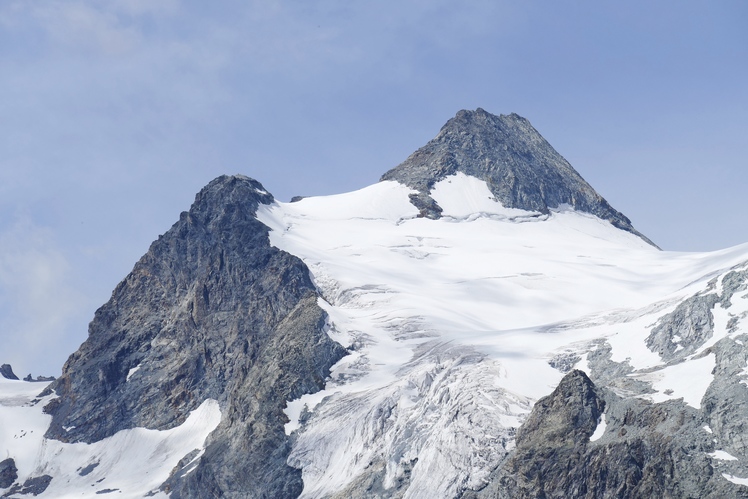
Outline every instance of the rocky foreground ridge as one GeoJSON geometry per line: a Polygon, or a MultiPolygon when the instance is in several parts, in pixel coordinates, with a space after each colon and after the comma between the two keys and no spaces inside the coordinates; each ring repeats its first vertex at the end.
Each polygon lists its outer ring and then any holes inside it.
{"type": "MultiPolygon", "coordinates": [[[[687,259],[665,272],[669,259],[591,188],[523,117],[492,115],[480,109],[459,112],[432,141],[385,175],[375,189],[326,204],[310,199],[280,204],[256,180],[240,175],[219,177],[203,188],[172,228],[158,238],[93,317],[86,342],[66,362],[62,375],[37,396],[3,395],[14,374],[8,365],[0,370],[0,422],[15,410],[44,422],[46,434],[37,449],[0,457],[0,497],[116,497],[229,498],[637,498],[641,497],[748,498],[748,329],[748,248],[687,259]],[[186,435],[208,400],[221,410],[206,439],[180,454],[157,485],[145,493],[108,485],[123,464],[107,454],[107,445],[142,437],[162,439],[147,453],[157,456],[181,427],[186,435]],[[525,218],[495,220],[483,213],[463,222],[439,220],[446,210],[432,197],[435,186],[459,173],[484,182],[495,202],[529,212],[525,218]],[[486,269],[469,267],[472,253],[450,252],[455,241],[471,248],[490,238],[507,246],[488,248],[486,269]],[[555,385],[534,398],[528,385],[549,373],[555,385]],[[463,302],[425,300],[454,289],[463,302]],[[639,289],[651,275],[674,285],[639,289]],[[545,323],[535,317],[556,306],[560,311],[545,323]],[[66,489],[64,483],[89,478],[84,489],[66,489]],[[591,299],[588,308],[558,299],[591,299]],[[575,208],[571,213],[552,214],[562,204],[575,208]],[[395,345],[381,356],[375,348],[381,343],[395,345]],[[640,304],[639,293],[656,298],[640,304]],[[608,294],[599,306],[594,293],[608,294]],[[610,277],[611,287],[593,280],[610,277]],[[71,465],[55,459],[81,459],[71,465]]],[[[24,429],[0,438],[32,439],[23,425],[24,429]]],[[[130,477],[135,484],[154,468],[130,477]]]]}
{"type": "Polygon", "coordinates": [[[177,426],[206,399],[216,399],[224,410],[221,424],[211,435],[197,468],[186,477],[175,468],[174,475],[161,488],[175,497],[249,497],[297,497],[302,488],[300,471],[285,464],[290,444],[283,430],[285,401],[321,389],[332,365],[346,352],[324,333],[325,314],[316,303],[318,296],[306,267],[298,258],[270,246],[266,227],[254,218],[258,205],[274,201],[258,181],[239,176],[222,176],[213,181],[198,194],[193,205],[169,231],[159,238],[114,291],[111,300],[99,309],[90,325],[88,340],[67,360],[61,377],[48,388],[59,396],[44,408],[53,418],[46,437],[66,442],[96,442],[133,427],[161,429],[177,426]]]}

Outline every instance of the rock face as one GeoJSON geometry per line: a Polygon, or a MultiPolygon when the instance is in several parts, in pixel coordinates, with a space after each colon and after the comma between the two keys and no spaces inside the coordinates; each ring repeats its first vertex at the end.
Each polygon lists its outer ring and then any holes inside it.
{"type": "Polygon", "coordinates": [[[290,444],[284,430],[286,401],[322,389],[330,368],[346,351],[325,334],[326,315],[317,305],[318,296],[306,266],[296,257],[270,246],[267,228],[254,217],[258,206],[274,200],[257,181],[241,176],[223,176],[210,183],[197,195],[193,205],[170,230],[154,242],[129,275],[116,287],[110,300],[97,311],[89,327],[88,340],[67,360],[61,377],[50,386],[59,396],[44,409],[54,416],[46,437],[68,442],[95,442],[127,428],[167,429],[180,424],[208,397],[219,401],[223,420],[211,435],[197,470],[188,474],[176,472],[162,487],[174,497],[297,497],[302,489],[301,472],[286,465],[290,444]]]}
{"type": "Polygon", "coordinates": [[[15,481],[18,477],[17,470],[14,459],[8,458],[0,462],[0,489],[9,488],[15,481]]]}
{"type": "Polygon", "coordinates": [[[629,219],[611,207],[532,126],[529,121],[516,114],[495,116],[479,108],[474,111],[463,110],[445,124],[437,136],[398,166],[383,175],[381,180],[395,180],[417,190],[418,194],[411,195],[411,200],[425,218],[439,218],[442,210],[430,196],[430,190],[436,182],[459,172],[484,180],[495,198],[506,207],[545,213],[566,203],[577,210],[595,215],[621,229],[634,233],[651,244],[649,240],[633,228],[629,219]]]}
{"type": "Polygon", "coordinates": [[[4,364],[0,366],[0,375],[5,378],[8,379],[13,380],[17,380],[19,379],[14,373],[10,364],[4,364]]]}
{"type": "Polygon", "coordinates": [[[36,496],[44,492],[52,481],[52,477],[48,475],[41,475],[43,476],[34,477],[27,479],[22,485],[16,484],[2,496],[3,498],[8,497],[16,497],[19,495],[31,495],[36,496]]]}
{"type": "Polygon", "coordinates": [[[595,498],[639,498],[643,497],[702,498],[748,497],[744,487],[725,481],[713,468],[708,453],[714,451],[715,445],[710,435],[702,429],[703,422],[698,411],[677,400],[654,404],[635,398],[622,399],[607,389],[598,389],[582,371],[571,371],[551,395],[538,401],[530,415],[518,432],[516,450],[494,474],[488,486],[478,492],[466,492],[462,498],[491,498],[495,499],[552,497],[595,498]],[[605,424],[603,432],[591,439],[599,424],[605,424]]]}

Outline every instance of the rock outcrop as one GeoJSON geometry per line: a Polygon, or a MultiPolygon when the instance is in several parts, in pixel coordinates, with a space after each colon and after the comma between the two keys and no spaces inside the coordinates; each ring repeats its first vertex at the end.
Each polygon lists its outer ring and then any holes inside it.
{"type": "Polygon", "coordinates": [[[8,458],[0,462],[0,489],[9,488],[15,481],[18,477],[17,472],[17,468],[14,459],[8,458]]]}
{"type": "Polygon", "coordinates": [[[587,183],[565,159],[533,128],[529,121],[516,114],[495,116],[478,107],[475,111],[463,110],[447,122],[436,137],[414,153],[401,164],[383,175],[381,180],[395,180],[419,191],[411,196],[411,200],[425,218],[439,218],[442,210],[430,195],[430,191],[436,182],[459,172],[484,180],[495,198],[506,207],[546,213],[551,209],[566,205],[608,221],[616,227],[633,233],[653,245],[651,241],[634,229],[629,219],[615,209],[587,183]]]}
{"type": "Polygon", "coordinates": [[[7,379],[13,380],[17,380],[19,379],[15,374],[12,369],[11,365],[7,364],[4,364],[0,366],[0,376],[7,379]]]}
{"type": "Polygon", "coordinates": [[[701,412],[677,400],[655,404],[636,398],[621,398],[609,390],[597,388],[582,371],[572,371],[562,381],[553,393],[537,402],[528,418],[518,432],[515,450],[495,473],[487,486],[478,492],[468,491],[463,495],[463,499],[555,498],[630,498],[653,497],[688,498],[739,498],[748,497],[745,487],[727,481],[714,468],[709,453],[715,451],[715,443],[710,433],[704,430],[701,412]]]}
{"type": "Polygon", "coordinates": [[[301,472],[285,464],[291,444],[284,432],[286,402],[322,388],[330,368],[346,351],[326,335],[326,315],[317,304],[318,295],[303,261],[270,245],[267,227],[254,218],[259,205],[274,202],[259,182],[242,176],[223,176],[210,183],[197,195],[193,205],[168,232],[158,238],[125,279],[115,289],[110,300],[97,311],[89,327],[89,337],[67,361],[61,377],[49,387],[59,395],[44,409],[54,416],[46,437],[67,442],[95,442],[128,428],[166,429],[178,425],[207,398],[219,401],[223,421],[210,436],[198,468],[188,474],[176,469],[172,477],[161,487],[176,497],[298,497],[302,489],[301,472]]]}

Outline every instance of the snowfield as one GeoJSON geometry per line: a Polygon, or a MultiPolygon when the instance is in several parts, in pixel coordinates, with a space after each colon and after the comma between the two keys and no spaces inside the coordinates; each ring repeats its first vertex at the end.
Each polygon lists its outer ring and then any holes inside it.
{"type": "MultiPolygon", "coordinates": [[[[537,399],[550,393],[565,373],[551,365],[553,359],[573,357],[575,368],[586,369],[586,356],[602,338],[611,347],[612,361],[629,363],[635,370],[632,375],[650,383],[655,392],[646,397],[655,402],[677,397],[697,408],[712,379],[714,355],[698,355],[727,333],[727,314],[716,318],[715,337],[685,362],[667,367],[658,354],[647,348],[645,340],[658,318],[672,311],[684,299],[706,288],[709,281],[748,260],[748,244],[712,253],[677,253],[660,251],[637,237],[593,216],[563,206],[547,215],[506,208],[492,198],[485,182],[459,173],[436,184],[431,194],[444,210],[441,220],[417,218],[418,211],[409,201],[410,189],[396,182],[382,182],[355,192],[261,207],[257,217],[272,229],[270,243],[305,260],[324,299],[320,304],[330,315],[329,335],[353,351],[336,365],[325,391],[288,402],[288,433],[297,432],[289,463],[302,469],[305,487],[303,497],[322,497],[345,489],[376,470],[385,475],[384,487],[393,487],[401,476],[410,475],[405,498],[450,497],[468,487],[478,486],[512,446],[514,433],[537,399]],[[312,411],[313,417],[303,426],[298,422],[301,412],[312,411]]],[[[744,310],[748,299],[735,297],[733,303],[744,310]]]]}

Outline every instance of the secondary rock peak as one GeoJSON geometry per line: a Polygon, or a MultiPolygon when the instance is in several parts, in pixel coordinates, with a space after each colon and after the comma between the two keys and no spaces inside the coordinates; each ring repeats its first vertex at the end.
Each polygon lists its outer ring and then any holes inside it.
{"type": "Polygon", "coordinates": [[[611,207],[542,136],[526,119],[514,113],[507,115],[493,115],[478,107],[475,111],[461,110],[443,126],[437,136],[396,167],[383,175],[381,180],[395,180],[419,191],[411,196],[412,203],[419,208],[423,217],[440,218],[441,209],[430,196],[431,189],[436,182],[459,172],[484,180],[492,194],[505,207],[545,213],[562,205],[570,205],[576,210],[592,214],[622,229],[633,233],[652,243],[633,228],[629,219],[611,207]]]}

